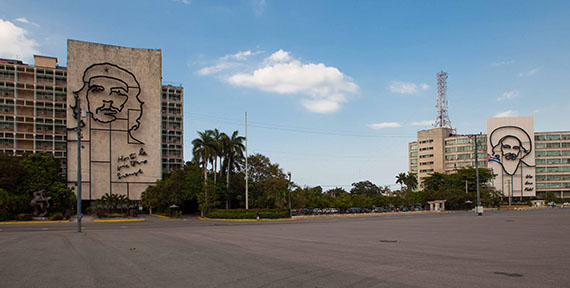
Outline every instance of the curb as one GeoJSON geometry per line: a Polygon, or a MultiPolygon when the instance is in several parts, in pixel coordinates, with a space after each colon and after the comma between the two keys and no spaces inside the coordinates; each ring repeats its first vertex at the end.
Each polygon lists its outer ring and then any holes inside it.
{"type": "Polygon", "coordinates": [[[45,220],[43,221],[16,221],[4,222],[0,222],[0,225],[5,224],[5,225],[16,224],[26,224],[45,223],[67,223],[71,221],[69,220],[45,220]]]}
{"type": "Polygon", "coordinates": [[[171,217],[161,215],[155,214],[149,214],[149,216],[153,216],[167,219],[171,219],[171,217]]]}
{"type": "Polygon", "coordinates": [[[145,219],[96,219],[98,220],[93,220],[93,222],[132,222],[141,221],[145,221],[145,219]]]}
{"type": "Polygon", "coordinates": [[[260,220],[254,219],[226,219],[212,218],[202,217],[198,217],[199,220],[204,220],[219,221],[223,221],[242,222],[258,222],[265,221],[263,222],[272,221],[287,221],[302,220],[300,219],[287,218],[271,219],[258,219],[260,220]]]}

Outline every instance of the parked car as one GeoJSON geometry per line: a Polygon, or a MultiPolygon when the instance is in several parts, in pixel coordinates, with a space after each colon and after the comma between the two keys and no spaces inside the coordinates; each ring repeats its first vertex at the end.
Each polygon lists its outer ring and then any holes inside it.
{"type": "Polygon", "coordinates": [[[339,210],[336,208],[329,208],[329,210],[331,214],[335,214],[339,213],[339,210]]]}
{"type": "Polygon", "coordinates": [[[378,213],[386,212],[384,211],[386,210],[382,207],[375,207],[373,211],[373,212],[378,213]]]}
{"type": "Polygon", "coordinates": [[[350,207],[352,208],[348,208],[346,213],[352,213],[350,214],[357,213],[361,213],[362,211],[362,209],[358,207],[350,207]]]}
{"type": "Polygon", "coordinates": [[[371,211],[367,208],[361,208],[362,213],[370,213],[371,211]]]}
{"type": "Polygon", "coordinates": [[[322,209],[318,208],[314,208],[312,211],[313,214],[318,215],[323,213],[322,209]]]}

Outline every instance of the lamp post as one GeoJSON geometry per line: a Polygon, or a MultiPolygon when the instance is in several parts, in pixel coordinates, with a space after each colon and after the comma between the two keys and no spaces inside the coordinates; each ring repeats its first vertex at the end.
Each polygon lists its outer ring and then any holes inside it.
{"type": "Polygon", "coordinates": [[[289,197],[289,201],[288,201],[289,203],[290,217],[292,217],[292,213],[291,196],[291,172],[286,173],[288,174],[288,183],[289,197]]]}
{"type": "Polygon", "coordinates": [[[81,191],[82,193],[81,164],[81,110],[80,99],[78,96],[77,101],[77,158],[77,170],[78,168],[77,175],[77,232],[81,232],[81,222],[82,214],[81,210],[82,200],[81,191]]]}
{"type": "MultiPolygon", "coordinates": [[[[477,208],[476,206],[477,215],[480,216],[483,214],[483,207],[481,206],[480,199],[480,189],[479,178],[478,151],[478,147],[477,134],[474,135],[475,149],[475,160],[476,178],[476,182],[477,202],[477,208]]],[[[482,133],[478,134],[481,135],[482,133]]]]}

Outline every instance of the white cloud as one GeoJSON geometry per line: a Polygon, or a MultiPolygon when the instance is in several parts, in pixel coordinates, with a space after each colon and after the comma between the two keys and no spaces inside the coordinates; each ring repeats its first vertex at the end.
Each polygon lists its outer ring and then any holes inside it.
{"type": "Polygon", "coordinates": [[[511,110],[505,110],[507,111],[500,112],[495,115],[495,117],[510,117],[517,116],[517,111],[511,110]]]}
{"type": "Polygon", "coordinates": [[[255,51],[253,52],[249,50],[245,51],[241,51],[234,54],[229,54],[222,57],[218,60],[224,61],[222,60],[229,60],[231,59],[243,61],[243,60],[247,60],[248,57],[254,55],[259,54],[265,52],[263,51],[255,51]]]}
{"type": "Polygon", "coordinates": [[[420,121],[412,122],[411,125],[414,126],[426,126],[433,125],[435,121],[433,120],[426,120],[424,121],[420,121]]]}
{"type": "Polygon", "coordinates": [[[257,16],[260,16],[264,14],[266,7],[266,1],[264,0],[251,0],[251,4],[254,12],[257,16]]]}
{"type": "Polygon", "coordinates": [[[400,124],[396,122],[384,122],[380,123],[376,123],[368,124],[367,126],[375,130],[377,130],[385,128],[394,128],[401,127],[401,124],[400,124]]]}
{"type": "Polygon", "coordinates": [[[227,62],[220,62],[216,64],[211,66],[205,67],[197,71],[198,74],[204,76],[213,74],[229,69],[239,66],[239,63],[227,62]]]}
{"type": "Polygon", "coordinates": [[[266,63],[278,63],[291,61],[292,59],[288,52],[281,49],[272,54],[271,56],[266,59],[266,63]]]}
{"type": "Polygon", "coordinates": [[[514,61],[512,60],[505,60],[503,61],[495,62],[491,64],[492,66],[497,67],[507,65],[514,63],[514,61]]]}
{"type": "Polygon", "coordinates": [[[520,96],[518,91],[513,91],[515,90],[511,91],[504,92],[502,96],[497,99],[497,101],[502,101],[515,99],[519,97],[520,96]]]}
{"type": "Polygon", "coordinates": [[[426,83],[422,83],[418,85],[414,83],[408,82],[396,81],[392,81],[389,86],[388,88],[391,92],[395,93],[404,94],[416,94],[422,91],[428,90],[430,86],[426,83]]]}
{"type": "Polygon", "coordinates": [[[15,25],[9,21],[0,20],[0,57],[21,59],[24,58],[31,58],[33,54],[38,54],[38,50],[36,48],[39,44],[34,40],[27,37],[28,31],[15,25]]]}
{"type": "Polygon", "coordinates": [[[192,4],[191,3],[191,1],[187,0],[174,0],[172,1],[182,3],[186,5],[192,4]]]}
{"type": "Polygon", "coordinates": [[[300,94],[308,96],[300,102],[305,108],[312,112],[319,113],[333,113],[339,110],[341,103],[347,102],[347,95],[357,93],[359,88],[350,77],[346,76],[336,68],[327,66],[322,63],[317,64],[311,63],[304,63],[291,57],[288,51],[279,50],[264,60],[261,67],[250,73],[238,73],[231,76],[227,79],[228,83],[238,86],[253,88],[263,91],[281,94],[300,94]]]}
{"type": "Polygon", "coordinates": [[[238,67],[242,65],[241,63],[235,61],[240,61],[242,62],[247,60],[251,56],[259,54],[265,51],[253,51],[248,50],[246,51],[241,51],[234,54],[228,54],[221,57],[216,60],[216,64],[210,66],[204,67],[197,71],[197,74],[205,76],[221,72],[230,69],[238,67]]]}
{"type": "Polygon", "coordinates": [[[537,68],[539,67],[532,69],[528,71],[519,73],[518,76],[519,77],[526,77],[535,75],[535,74],[541,70],[541,68],[537,68]]]}

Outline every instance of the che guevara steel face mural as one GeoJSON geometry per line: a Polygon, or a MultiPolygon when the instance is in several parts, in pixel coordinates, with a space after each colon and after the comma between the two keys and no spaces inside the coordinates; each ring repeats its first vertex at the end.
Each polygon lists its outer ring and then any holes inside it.
{"type": "Polygon", "coordinates": [[[529,134],[521,128],[516,126],[501,126],[492,131],[490,135],[490,141],[492,154],[487,155],[488,161],[495,162],[500,164],[505,174],[512,176],[517,172],[521,164],[530,167],[534,166],[527,163],[525,159],[532,151],[532,140],[529,134]]]}
{"type": "Polygon", "coordinates": [[[72,40],[68,40],[68,65],[67,98],[68,104],[67,124],[68,128],[67,139],[68,170],[67,177],[69,186],[77,185],[77,134],[75,129],[79,118],[82,138],[81,143],[82,198],[88,200],[99,199],[107,193],[124,195],[133,200],[140,200],[141,193],[150,185],[155,184],[162,174],[161,153],[161,50],[130,48],[72,40]],[[82,115],[77,115],[77,107],[81,107],[82,115]]]}
{"type": "Polygon", "coordinates": [[[83,72],[83,86],[78,90],[73,92],[76,102],[73,111],[76,111],[77,100],[80,97],[87,101],[87,113],[90,115],[91,119],[100,123],[109,123],[117,121],[126,121],[128,125],[126,130],[127,138],[127,143],[145,144],[133,136],[133,132],[140,128],[144,102],[140,100],[141,87],[134,74],[123,68],[111,63],[98,63],[90,66],[83,72]]]}

